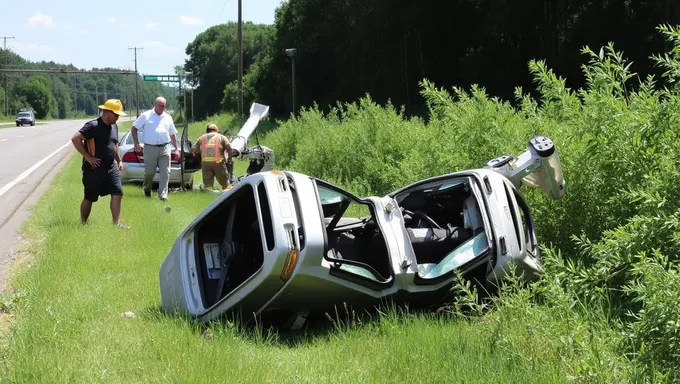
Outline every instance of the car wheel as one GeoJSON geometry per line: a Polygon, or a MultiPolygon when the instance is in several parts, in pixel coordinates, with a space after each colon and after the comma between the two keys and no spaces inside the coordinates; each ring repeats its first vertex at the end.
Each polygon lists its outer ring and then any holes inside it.
{"type": "Polygon", "coordinates": [[[18,123],[16,123],[16,126],[18,127],[21,125],[18,123]]]}

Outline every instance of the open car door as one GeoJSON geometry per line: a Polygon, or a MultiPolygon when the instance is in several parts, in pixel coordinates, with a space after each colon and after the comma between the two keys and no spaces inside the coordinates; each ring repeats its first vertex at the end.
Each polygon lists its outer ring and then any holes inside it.
{"type": "MultiPolygon", "coordinates": [[[[193,173],[201,169],[201,159],[200,154],[194,155],[191,150],[192,144],[188,137],[189,126],[188,122],[185,122],[182,131],[179,144],[181,149],[180,153],[181,159],[180,163],[181,171],[181,180],[184,180],[184,175],[187,173],[193,173]]],[[[184,189],[184,185],[182,185],[182,189],[184,189]]]]}

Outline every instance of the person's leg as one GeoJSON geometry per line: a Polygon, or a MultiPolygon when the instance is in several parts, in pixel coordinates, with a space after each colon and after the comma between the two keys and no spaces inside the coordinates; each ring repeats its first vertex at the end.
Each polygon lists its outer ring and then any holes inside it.
{"type": "Polygon", "coordinates": [[[114,166],[108,173],[109,177],[108,180],[106,193],[111,195],[110,210],[111,208],[112,219],[114,224],[119,225],[120,216],[122,201],[123,191],[119,173],[118,169],[114,166]]]}
{"type": "Polygon", "coordinates": [[[80,215],[82,224],[86,224],[91,212],[92,203],[96,202],[98,199],[100,177],[98,177],[98,172],[95,170],[87,170],[82,172],[82,181],[84,189],[84,196],[80,206],[80,215]]]}
{"type": "Polygon", "coordinates": [[[158,147],[151,146],[146,144],[143,149],[144,157],[144,163],[145,167],[144,176],[143,189],[146,196],[150,198],[153,183],[153,179],[155,174],[158,163],[158,147]]]}
{"type": "Polygon", "coordinates": [[[81,222],[82,224],[86,224],[88,219],[91,212],[92,202],[86,199],[81,200],[80,210],[81,222]]]}
{"type": "Polygon", "coordinates": [[[173,147],[169,144],[164,147],[159,147],[160,150],[158,156],[159,180],[158,196],[162,200],[166,200],[168,195],[168,188],[170,172],[171,154],[171,147],[173,147]]]}
{"type": "Polygon", "coordinates": [[[228,179],[228,173],[226,165],[223,161],[222,163],[214,165],[214,169],[215,175],[217,179],[223,190],[227,188],[229,184],[228,179]]]}
{"type": "Polygon", "coordinates": [[[212,189],[213,188],[214,180],[214,175],[211,164],[203,164],[202,167],[202,173],[203,183],[206,190],[208,189],[212,189]]]}
{"type": "Polygon", "coordinates": [[[233,160],[231,164],[226,164],[226,167],[228,172],[228,176],[229,184],[234,184],[236,180],[235,179],[233,169],[233,160]]]}

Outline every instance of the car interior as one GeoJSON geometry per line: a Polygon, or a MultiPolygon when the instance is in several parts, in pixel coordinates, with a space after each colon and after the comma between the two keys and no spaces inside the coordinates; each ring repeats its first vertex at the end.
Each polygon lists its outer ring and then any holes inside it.
{"type": "Polygon", "coordinates": [[[414,188],[402,193],[397,199],[404,218],[405,227],[419,266],[419,274],[425,278],[434,278],[461,266],[485,252],[488,247],[482,216],[477,199],[472,190],[470,180],[466,177],[454,180],[448,179],[414,188]]]}
{"type": "Polygon", "coordinates": [[[388,281],[392,277],[390,260],[386,242],[382,232],[376,223],[373,206],[369,203],[360,201],[348,193],[324,184],[317,180],[317,186],[327,234],[327,243],[326,260],[340,262],[344,269],[380,282],[388,281]]]}
{"type": "MultiPolygon", "coordinates": [[[[196,248],[195,252],[201,290],[205,307],[208,308],[227,295],[262,267],[264,254],[263,245],[258,218],[258,213],[253,186],[244,183],[229,199],[224,200],[220,206],[213,210],[194,231],[196,248]]],[[[263,209],[263,217],[270,217],[269,209],[267,205],[263,209]]],[[[271,226],[271,221],[265,221],[265,225],[271,226]]]]}

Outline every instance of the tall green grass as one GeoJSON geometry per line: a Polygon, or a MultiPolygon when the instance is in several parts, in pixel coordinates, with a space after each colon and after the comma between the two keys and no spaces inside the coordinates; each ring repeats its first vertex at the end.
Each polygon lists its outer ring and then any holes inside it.
{"type": "Polygon", "coordinates": [[[421,90],[429,106],[430,120],[406,119],[399,108],[377,105],[367,96],[355,103],[340,104],[326,115],[314,107],[303,110],[299,117],[284,122],[265,139],[276,152],[279,167],[300,171],[338,183],[358,194],[385,194],[403,185],[422,178],[473,167],[483,167],[487,160],[502,154],[518,154],[526,149],[528,139],[537,134],[549,135],[556,143],[568,183],[568,195],[560,201],[549,200],[536,190],[524,190],[537,223],[547,271],[540,282],[497,303],[496,313],[511,322],[526,322],[527,329],[533,329],[514,340],[521,343],[524,337],[536,338],[542,346],[569,348],[570,343],[582,344],[600,336],[604,342],[590,345],[599,350],[584,354],[584,371],[594,375],[619,374],[614,360],[602,359],[603,351],[615,351],[626,358],[626,371],[636,378],[671,382],[680,379],[680,306],[677,265],[680,246],[680,173],[678,163],[680,152],[680,91],[676,81],[680,76],[680,30],[670,26],[659,27],[672,49],[651,58],[666,71],[661,79],[634,73],[635,66],[611,44],[594,51],[585,46],[583,71],[588,83],[584,89],[572,90],[543,61],[531,61],[528,66],[536,82],[537,99],[518,88],[513,103],[488,96],[481,87],[442,89],[423,79],[421,90]],[[575,321],[583,322],[585,328],[573,330],[566,340],[554,340],[553,327],[559,329],[575,321]],[[506,307],[519,297],[537,305],[514,312],[506,307]]]}
{"type": "MultiPolygon", "coordinates": [[[[3,382],[15,383],[174,382],[220,383],[225,382],[301,382],[386,383],[477,382],[566,383],[588,375],[607,380],[623,380],[627,376],[619,357],[612,353],[610,331],[597,322],[590,323],[572,312],[534,311],[526,297],[509,296],[503,303],[506,310],[472,318],[459,317],[454,310],[436,315],[410,313],[387,307],[383,312],[371,316],[340,309],[314,331],[292,335],[279,334],[233,322],[214,323],[206,328],[181,317],[164,314],[161,310],[157,271],[177,235],[193,217],[214,199],[214,195],[196,192],[173,193],[168,201],[173,210],[166,214],[160,201],[143,197],[140,187],[124,186],[122,221],[133,227],[129,231],[112,226],[106,197],[94,205],[89,225],[79,225],[78,206],[82,196],[78,157],[67,163],[65,171],[56,177],[50,191],[36,207],[24,233],[34,246],[34,260],[13,279],[14,290],[2,298],[2,311],[14,315],[12,331],[2,338],[0,365],[3,382]],[[593,338],[584,337],[587,329],[595,329],[593,338]],[[135,317],[122,316],[131,311],[135,317]]],[[[474,310],[461,301],[457,307],[474,310]]]]}

